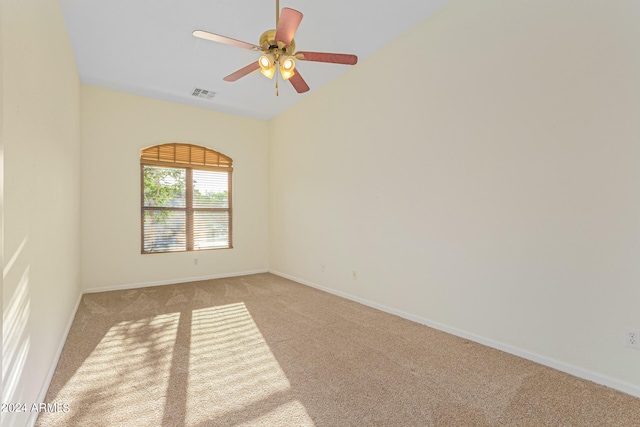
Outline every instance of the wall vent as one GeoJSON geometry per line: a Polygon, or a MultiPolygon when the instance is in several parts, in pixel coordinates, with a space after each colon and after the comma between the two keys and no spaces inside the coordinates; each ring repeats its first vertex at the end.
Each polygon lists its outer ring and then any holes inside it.
{"type": "Polygon", "coordinates": [[[192,96],[208,100],[212,99],[216,94],[215,92],[209,90],[198,88],[194,88],[192,92],[192,96]]]}

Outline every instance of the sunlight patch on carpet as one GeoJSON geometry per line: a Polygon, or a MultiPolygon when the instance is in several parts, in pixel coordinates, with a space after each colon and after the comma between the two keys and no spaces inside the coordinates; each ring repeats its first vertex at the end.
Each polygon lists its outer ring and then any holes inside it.
{"type": "Polygon", "coordinates": [[[104,416],[117,425],[128,425],[135,419],[141,425],[151,425],[153,419],[158,419],[154,413],[165,406],[165,394],[179,319],[179,313],[170,313],[147,318],[124,321],[112,326],[76,373],[64,387],[62,391],[69,389],[74,402],[71,413],[74,425],[92,425],[96,417],[104,416]],[[146,400],[153,395],[152,402],[146,400]]]}
{"type": "Polygon", "coordinates": [[[279,396],[292,387],[243,302],[193,311],[189,368],[189,389],[187,407],[187,425],[195,425],[206,420],[206,413],[215,414],[213,419],[234,413],[242,413],[248,406],[254,409],[258,406],[265,408],[261,411],[266,417],[270,412],[280,410],[279,407],[296,408],[297,416],[309,418],[301,404],[295,405],[291,402],[280,406],[281,402],[270,401],[270,397],[279,396]]]}

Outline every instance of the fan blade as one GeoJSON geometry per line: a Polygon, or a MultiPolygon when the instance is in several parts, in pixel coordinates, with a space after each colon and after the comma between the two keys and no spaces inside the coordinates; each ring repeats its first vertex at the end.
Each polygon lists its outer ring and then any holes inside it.
{"type": "Polygon", "coordinates": [[[298,93],[303,93],[309,91],[310,89],[306,82],[305,81],[299,73],[298,70],[294,70],[294,74],[293,76],[289,78],[289,80],[294,88],[298,93]]]}
{"type": "Polygon", "coordinates": [[[257,61],[255,61],[250,64],[223,78],[224,81],[230,82],[234,82],[239,79],[259,69],[260,67],[257,61]]]}
{"type": "Polygon", "coordinates": [[[301,60],[310,61],[341,64],[350,65],[354,65],[357,63],[358,59],[356,55],[346,54],[333,53],[311,52],[297,52],[295,56],[296,58],[301,60]]]}
{"type": "Polygon", "coordinates": [[[283,42],[286,46],[290,45],[303,17],[302,13],[296,10],[288,8],[283,8],[280,17],[277,27],[275,37],[275,42],[283,42]]]}
{"type": "Polygon", "coordinates": [[[195,30],[193,33],[194,36],[200,38],[241,48],[259,51],[262,49],[259,46],[249,43],[241,41],[231,38],[200,30],[195,30]]]}

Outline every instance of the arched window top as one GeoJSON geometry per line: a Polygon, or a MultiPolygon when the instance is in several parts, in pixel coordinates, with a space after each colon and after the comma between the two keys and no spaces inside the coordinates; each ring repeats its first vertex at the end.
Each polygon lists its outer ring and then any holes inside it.
{"type": "Polygon", "coordinates": [[[168,167],[173,166],[184,167],[188,165],[201,169],[209,169],[223,171],[232,171],[232,159],[223,154],[205,147],[190,144],[176,143],[170,143],[149,147],[141,150],[141,163],[168,167]]]}

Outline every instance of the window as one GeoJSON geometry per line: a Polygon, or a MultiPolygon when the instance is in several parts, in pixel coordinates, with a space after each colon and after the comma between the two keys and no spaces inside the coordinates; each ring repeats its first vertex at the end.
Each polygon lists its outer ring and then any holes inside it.
{"type": "Polygon", "coordinates": [[[218,152],[203,147],[187,144],[174,143],[149,147],[141,151],[141,201],[142,254],[232,248],[232,196],[231,191],[232,159],[218,152]]]}

